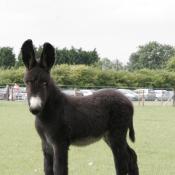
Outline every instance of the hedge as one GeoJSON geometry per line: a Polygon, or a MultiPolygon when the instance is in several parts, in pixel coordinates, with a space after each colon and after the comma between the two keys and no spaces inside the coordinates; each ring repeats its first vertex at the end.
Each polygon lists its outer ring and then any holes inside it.
{"type": "MultiPolygon", "coordinates": [[[[171,72],[166,70],[151,70],[145,69],[133,72],[125,71],[103,70],[92,66],[78,65],[60,65],[54,67],[51,72],[52,76],[56,83],[56,84],[61,85],[68,86],[68,85],[76,87],[107,87],[105,86],[114,87],[143,87],[164,88],[175,88],[175,72],[171,72]]],[[[7,84],[15,84],[13,83],[23,84],[23,75],[25,71],[25,67],[21,67],[17,69],[0,69],[0,86],[3,86],[7,84]]]]}

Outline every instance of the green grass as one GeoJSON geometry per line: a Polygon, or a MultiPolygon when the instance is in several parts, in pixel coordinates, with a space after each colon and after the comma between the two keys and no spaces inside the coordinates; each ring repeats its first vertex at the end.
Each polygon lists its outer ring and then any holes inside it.
{"type": "MultiPolygon", "coordinates": [[[[43,175],[43,159],[41,151],[40,140],[34,128],[34,117],[28,112],[27,105],[22,102],[0,102],[0,174],[5,175],[43,175]]],[[[136,144],[130,144],[136,151],[138,153],[140,173],[142,175],[171,175],[175,174],[175,108],[168,106],[148,106],[142,107],[136,106],[135,109],[134,123],[136,132],[136,144]]],[[[77,147],[70,147],[69,156],[69,169],[70,175],[87,175],[91,174],[100,175],[109,175],[115,174],[112,155],[110,150],[103,141],[99,142],[83,148],[77,147]]]]}

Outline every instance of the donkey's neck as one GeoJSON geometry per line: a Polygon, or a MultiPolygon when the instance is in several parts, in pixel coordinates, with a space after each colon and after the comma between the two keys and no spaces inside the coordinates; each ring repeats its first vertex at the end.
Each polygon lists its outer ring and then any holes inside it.
{"type": "Polygon", "coordinates": [[[43,119],[48,120],[52,119],[56,116],[59,116],[55,114],[59,113],[61,114],[62,109],[63,111],[64,103],[64,96],[60,89],[53,83],[54,84],[51,84],[49,88],[49,92],[47,100],[42,112],[39,117],[40,118],[43,120],[43,119]]]}
{"type": "Polygon", "coordinates": [[[51,107],[53,110],[57,110],[58,108],[63,106],[63,102],[64,98],[63,94],[59,88],[53,83],[50,85],[49,92],[50,90],[49,94],[46,104],[46,108],[50,109],[51,107]]]}

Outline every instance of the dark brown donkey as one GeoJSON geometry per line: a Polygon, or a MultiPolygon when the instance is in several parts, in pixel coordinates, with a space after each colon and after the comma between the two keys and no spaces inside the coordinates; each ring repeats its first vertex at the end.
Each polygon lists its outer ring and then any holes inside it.
{"type": "Polygon", "coordinates": [[[66,95],[59,90],[50,76],[50,72],[55,60],[55,50],[51,44],[47,43],[44,44],[40,60],[36,60],[32,40],[26,40],[22,46],[22,58],[26,67],[26,71],[24,79],[27,89],[28,103],[30,112],[36,116],[35,119],[36,130],[41,138],[44,157],[44,167],[45,175],[68,175],[68,149],[70,145],[84,146],[99,140],[99,139],[104,138],[104,139],[111,149],[114,157],[116,172],[117,175],[138,175],[137,157],[135,151],[128,146],[126,138],[128,129],[130,138],[134,143],[135,137],[133,125],[133,106],[129,99],[117,91],[108,89],[99,91],[90,96],[82,97],[74,97],[66,95]]]}

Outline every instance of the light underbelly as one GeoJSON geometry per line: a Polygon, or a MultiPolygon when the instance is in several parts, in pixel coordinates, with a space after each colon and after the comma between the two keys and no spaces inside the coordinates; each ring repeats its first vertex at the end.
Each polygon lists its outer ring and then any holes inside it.
{"type": "Polygon", "coordinates": [[[90,144],[94,143],[98,141],[103,137],[101,136],[99,137],[88,137],[76,140],[71,143],[72,145],[77,146],[86,146],[90,144]]]}

